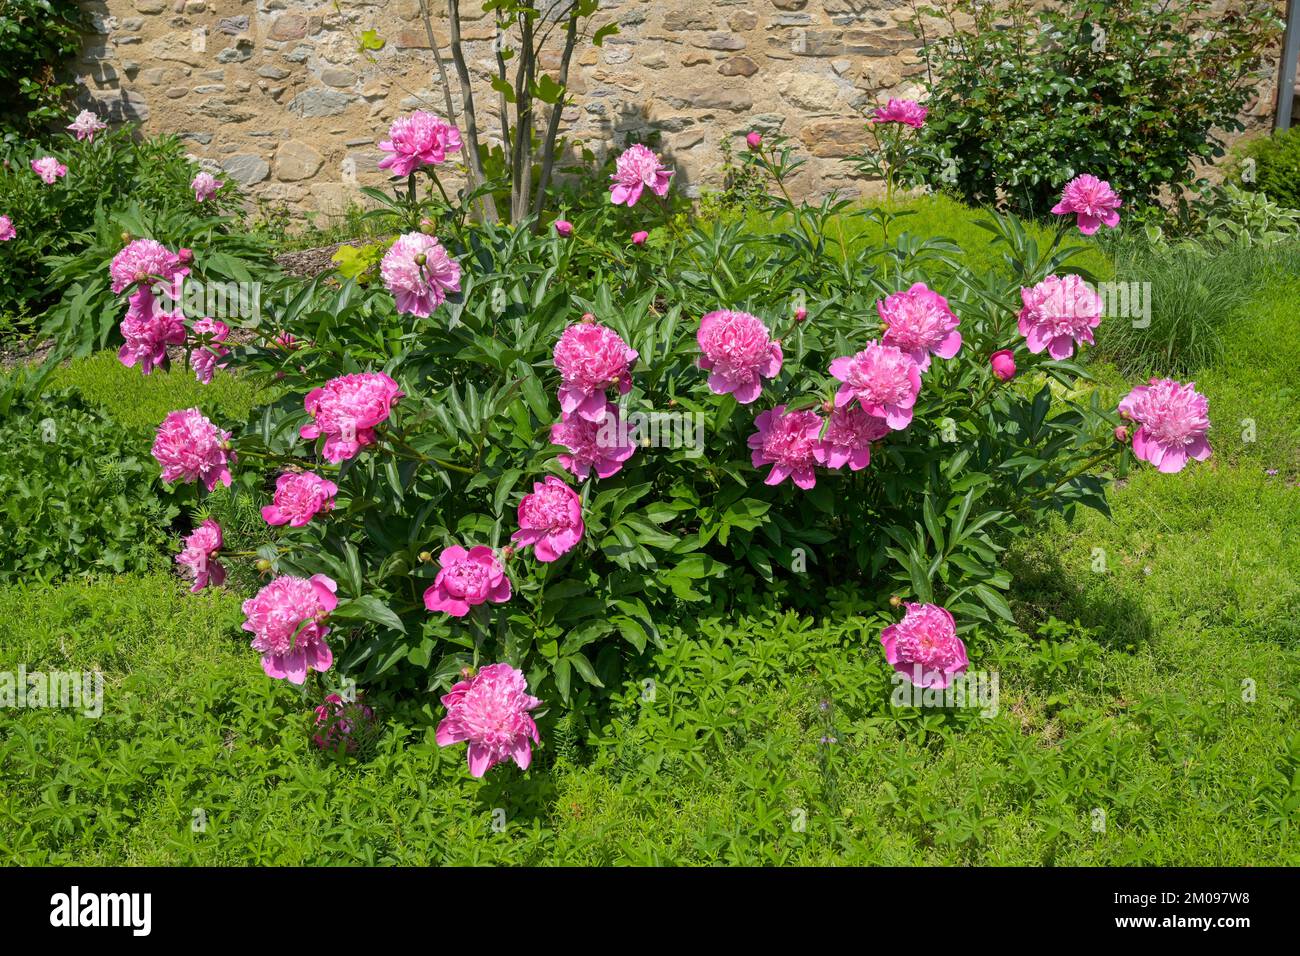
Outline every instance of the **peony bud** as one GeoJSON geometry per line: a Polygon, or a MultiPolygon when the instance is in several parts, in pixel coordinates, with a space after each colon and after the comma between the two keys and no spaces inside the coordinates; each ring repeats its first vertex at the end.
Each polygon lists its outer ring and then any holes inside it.
{"type": "Polygon", "coordinates": [[[891,607],[896,608],[900,607],[902,603],[901,597],[894,595],[889,600],[891,607]]]}
{"type": "Polygon", "coordinates": [[[1007,382],[1016,375],[1016,368],[1013,358],[1013,352],[1009,350],[1001,350],[995,353],[989,358],[993,373],[1000,381],[1007,382]]]}
{"type": "Polygon", "coordinates": [[[427,256],[423,253],[417,253],[414,258],[414,262],[419,266],[423,267],[427,262],[427,256]]]}
{"type": "Polygon", "coordinates": [[[420,232],[426,235],[433,235],[435,231],[435,224],[430,218],[424,217],[420,223],[420,232]]]}
{"type": "Polygon", "coordinates": [[[502,548],[501,552],[503,557],[508,560],[514,556],[516,552],[514,547],[510,545],[507,545],[502,548]]]}
{"type": "Polygon", "coordinates": [[[752,131],[747,134],[746,139],[747,145],[751,150],[755,150],[759,149],[762,143],[762,135],[756,131],[752,131]]]}
{"type": "Polygon", "coordinates": [[[460,676],[465,680],[470,680],[475,676],[476,672],[475,668],[471,666],[466,666],[460,670],[460,676]]]}
{"type": "Polygon", "coordinates": [[[581,317],[581,322],[588,324],[596,323],[596,318],[592,312],[586,312],[581,317]]]}
{"type": "Polygon", "coordinates": [[[1123,444],[1129,443],[1129,432],[1127,427],[1123,426],[1117,426],[1114,430],[1114,435],[1116,442],[1123,444]]]}
{"type": "Polygon", "coordinates": [[[631,239],[632,243],[637,246],[640,246],[644,244],[648,237],[648,232],[644,231],[638,231],[632,234],[631,239]]]}
{"type": "Polygon", "coordinates": [[[799,323],[806,321],[808,314],[806,308],[800,307],[794,311],[794,320],[799,323]]]}
{"type": "Polygon", "coordinates": [[[121,239],[124,244],[129,244],[132,240],[132,236],[130,232],[124,231],[121,235],[121,239]]]}
{"type": "Polygon", "coordinates": [[[181,263],[186,264],[192,263],[194,260],[194,255],[191,249],[183,247],[178,250],[178,257],[181,263]]]}
{"type": "Polygon", "coordinates": [[[572,234],[573,230],[572,223],[566,220],[556,220],[554,224],[555,230],[558,235],[563,238],[567,238],[572,234]]]}
{"type": "Polygon", "coordinates": [[[423,563],[430,563],[432,560],[432,556],[430,552],[426,551],[421,551],[418,556],[419,561],[423,563]]]}
{"type": "Polygon", "coordinates": [[[270,560],[263,558],[257,561],[255,566],[258,571],[262,573],[267,573],[271,571],[273,566],[270,560]]]}

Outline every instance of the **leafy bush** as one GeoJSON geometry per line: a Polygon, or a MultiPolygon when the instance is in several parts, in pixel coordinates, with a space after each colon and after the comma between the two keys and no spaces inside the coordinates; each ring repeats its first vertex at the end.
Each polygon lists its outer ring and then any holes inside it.
{"type": "Polygon", "coordinates": [[[47,390],[43,374],[20,370],[0,378],[0,440],[6,452],[0,459],[0,513],[5,531],[0,537],[0,583],[22,578],[49,580],[67,574],[148,569],[159,565],[178,506],[162,494],[156,480],[156,468],[134,432],[124,432],[114,421],[71,389],[47,390]]]}
{"type": "Polygon", "coordinates": [[[1127,209],[1154,204],[1163,188],[1178,189],[1194,181],[1194,164],[1223,154],[1219,131],[1241,130],[1238,114],[1248,98],[1262,55],[1276,38],[1277,21],[1271,5],[1250,0],[1221,12],[1208,0],[1124,0],[1109,2],[1031,4],[1028,0],[943,0],[930,12],[945,19],[951,35],[931,40],[925,49],[931,78],[926,140],[952,163],[936,165],[931,179],[973,202],[1001,202],[1021,215],[1046,215],[1066,181],[1085,171],[1111,183],[1123,195],[1127,209]]]}
{"type": "Polygon", "coordinates": [[[19,139],[39,134],[50,123],[58,120],[76,87],[59,79],[64,62],[77,55],[82,32],[81,11],[76,0],[0,0],[0,141],[6,147],[19,139]]]}
{"type": "Polygon", "coordinates": [[[1249,190],[1262,193],[1285,209],[1300,209],[1300,128],[1293,127],[1287,130],[1252,139],[1238,149],[1228,173],[1228,178],[1249,190]]]}

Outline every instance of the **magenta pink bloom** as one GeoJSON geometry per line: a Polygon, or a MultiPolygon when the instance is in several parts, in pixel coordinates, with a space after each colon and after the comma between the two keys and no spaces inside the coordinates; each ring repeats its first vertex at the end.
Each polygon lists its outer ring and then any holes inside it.
{"type": "Polygon", "coordinates": [[[581,539],[585,531],[580,497],[560,479],[554,476],[547,476],[544,481],[534,483],[532,492],[524,496],[518,507],[519,530],[510,537],[522,547],[533,546],[535,555],[540,562],[553,562],[574,547],[581,539]]]}
{"type": "Polygon", "coordinates": [[[891,430],[885,420],[870,415],[857,406],[851,404],[833,409],[825,432],[814,450],[815,459],[827,468],[838,470],[847,464],[851,471],[858,471],[870,465],[870,445],[887,435],[891,430]]]}
{"type": "Polygon", "coordinates": [[[1094,344],[1092,329],[1100,324],[1103,306],[1102,298],[1080,276],[1071,274],[1063,277],[1050,276],[1030,289],[1021,288],[1023,307],[1019,314],[1019,331],[1026,339],[1030,353],[1037,354],[1046,349],[1053,360],[1063,360],[1073,356],[1076,343],[1094,344]]]}
{"type": "Polygon", "coordinates": [[[221,430],[206,418],[198,408],[170,412],[159,427],[152,448],[152,454],[162,467],[161,478],[168,483],[199,481],[211,492],[219,481],[229,488],[232,480],[229,465],[236,460],[229,447],[230,433],[221,430]]]}
{"type": "Polygon", "coordinates": [[[1014,353],[1010,350],[1000,350],[990,355],[990,363],[993,375],[1001,381],[1005,382],[1011,380],[1016,374],[1016,366],[1014,360],[1014,353]]]}
{"type": "Polygon", "coordinates": [[[746,143],[751,150],[756,150],[760,148],[762,143],[762,137],[760,133],[756,131],[750,131],[746,136],[746,143]]]}
{"type": "Polygon", "coordinates": [[[663,165],[657,155],[643,144],[634,144],[616,159],[616,170],[610,177],[614,181],[610,188],[613,205],[626,204],[629,208],[634,206],[639,199],[644,188],[648,187],[657,195],[661,197],[666,195],[673,172],[663,165]]]}
{"type": "Polygon", "coordinates": [[[613,329],[594,322],[583,321],[566,327],[554,349],[553,359],[563,381],[557,393],[563,413],[575,413],[590,421],[601,422],[607,414],[606,388],[616,385],[621,395],[629,392],[632,384],[630,370],[638,356],[613,329]]]}
{"type": "Polygon", "coordinates": [[[573,231],[572,223],[566,220],[556,220],[553,225],[557,234],[563,238],[567,238],[571,236],[573,231]]]}
{"type": "Polygon", "coordinates": [[[884,628],[881,635],[887,662],[918,687],[942,689],[948,687],[954,676],[964,672],[969,665],[966,648],[956,633],[954,619],[945,608],[935,605],[908,602],[903,620],[884,628]]]}
{"type": "Polygon", "coordinates": [[[16,231],[10,218],[6,215],[0,215],[0,241],[10,241],[16,237],[16,231]]]}
{"type": "Polygon", "coordinates": [[[527,682],[522,672],[503,662],[484,667],[470,679],[456,683],[441,700],[448,714],[437,726],[435,738],[440,746],[468,742],[468,765],[472,777],[481,777],[495,765],[511,760],[523,771],[531,764],[531,742],[540,743],[537,727],[528,712],[540,706],[541,701],[527,693],[527,682]]]}
{"type": "Polygon", "coordinates": [[[250,647],[262,653],[262,666],[268,676],[302,685],[309,670],[324,672],[330,668],[333,658],[325,639],[331,629],[325,623],[329,613],[337,607],[336,583],[325,575],[317,574],[308,579],[287,575],[277,577],[261,589],[256,596],[243,602],[244,622],[242,627],[255,635],[250,647]]]}
{"type": "Polygon", "coordinates": [[[182,314],[178,312],[165,312],[149,296],[152,306],[146,315],[138,315],[132,309],[119,325],[124,342],[118,351],[118,358],[126,368],[139,365],[143,374],[149,375],[155,367],[163,366],[168,360],[167,349],[168,345],[183,345],[187,338],[182,314]]]}
{"type": "Polygon", "coordinates": [[[130,242],[113,257],[110,266],[111,288],[116,295],[135,284],[148,285],[158,280],[171,284],[188,273],[180,256],[152,239],[138,239],[130,242]]]}
{"type": "Polygon", "coordinates": [[[634,232],[631,236],[631,241],[633,245],[640,246],[644,244],[648,238],[648,232],[643,230],[634,232]]]}
{"type": "Polygon", "coordinates": [[[424,602],[427,610],[444,612],[456,617],[463,617],[469,613],[470,608],[487,602],[504,603],[511,598],[511,585],[503,566],[491,548],[481,545],[466,549],[457,544],[443,550],[438,559],[440,569],[433,584],[424,593],[424,602]]]}
{"type": "Polygon", "coordinates": [[[753,467],[758,468],[768,464],[773,465],[765,479],[766,484],[775,485],[789,477],[799,487],[806,490],[815,486],[816,451],[823,422],[820,416],[813,410],[786,411],[786,405],[780,405],[760,413],[755,420],[757,431],[748,440],[753,467]]]}
{"type": "Polygon", "coordinates": [[[768,329],[760,319],[746,312],[720,310],[703,315],[696,339],[703,354],[699,361],[700,368],[710,372],[707,385],[716,394],[733,394],[739,404],[749,404],[756,400],[762,389],[762,378],[773,378],[780,373],[783,362],[781,345],[772,339],[768,329]]]}
{"type": "Polygon", "coordinates": [[[928,113],[928,109],[913,100],[890,98],[885,106],[876,108],[871,119],[872,123],[878,124],[887,123],[894,123],[905,124],[918,130],[922,127],[928,113]]]}
{"type": "Polygon", "coordinates": [[[335,507],[336,484],[319,476],[311,471],[301,472],[287,472],[280,475],[277,481],[272,504],[261,508],[262,518],[271,526],[288,524],[292,527],[303,527],[318,513],[331,511],[335,507]]]}
{"type": "Polygon", "coordinates": [[[324,458],[335,463],[349,459],[376,442],[375,427],[387,420],[394,405],[404,394],[392,378],[382,373],[353,373],[330,380],[324,386],[312,390],[305,398],[304,407],[314,420],[300,429],[300,436],[313,441],[323,434],[326,438],[323,448],[324,458]]]}
{"type": "Polygon", "coordinates": [[[223,360],[229,353],[229,349],[222,345],[231,331],[224,323],[205,316],[192,324],[192,331],[200,338],[200,342],[190,351],[189,360],[198,381],[204,384],[211,383],[216,368],[223,368],[227,365],[223,360]]]}
{"type": "Polygon", "coordinates": [[[1173,380],[1152,378],[1149,385],[1134,388],[1118,405],[1121,415],[1138,423],[1139,427],[1132,433],[1132,448],[1135,456],[1155,466],[1163,473],[1173,473],[1183,470],[1189,458],[1202,462],[1212,455],[1206,435],[1210,427],[1207,398],[1196,391],[1193,383],[1181,384],[1173,380]]]}
{"type": "Polygon", "coordinates": [[[107,128],[107,124],[103,123],[93,111],[83,109],[66,129],[75,134],[78,141],[86,139],[92,142],[95,135],[99,132],[107,128]]]}
{"type": "Polygon", "coordinates": [[[200,203],[207,202],[219,190],[221,183],[210,173],[204,171],[198,173],[192,181],[190,185],[194,192],[196,201],[200,203]]]}
{"type": "Polygon", "coordinates": [[[218,554],[223,545],[223,533],[217,522],[211,519],[206,519],[191,534],[184,539],[184,548],[176,557],[176,562],[186,567],[195,580],[190,593],[198,593],[209,585],[219,586],[225,581],[225,570],[217,560],[218,554]]]}
{"type": "Polygon", "coordinates": [[[835,397],[835,407],[842,407],[856,400],[869,415],[884,419],[892,430],[907,428],[912,419],[913,410],[921,385],[919,368],[907,353],[893,346],[870,342],[865,349],[855,355],[836,358],[830,364],[830,374],[842,383],[835,397]]]}
{"type": "Polygon", "coordinates": [[[420,167],[438,165],[446,161],[447,153],[459,150],[461,146],[461,137],[458,129],[437,115],[423,111],[416,111],[409,116],[397,118],[391,125],[388,139],[379,143],[380,150],[392,154],[384,158],[378,165],[380,169],[391,169],[393,176],[405,177],[420,167]]]}
{"type": "Polygon", "coordinates": [[[447,293],[460,291],[460,268],[436,238],[418,232],[401,235],[392,245],[381,261],[380,272],[387,289],[395,296],[397,312],[426,317],[445,300],[447,293]]]}
{"type": "Polygon", "coordinates": [[[951,359],[959,350],[963,341],[957,327],[959,320],[951,310],[945,297],[931,290],[923,283],[917,282],[904,292],[897,292],[876,303],[877,311],[886,329],[881,341],[883,345],[896,347],[908,354],[923,372],[929,368],[931,353],[943,359],[951,359]]]}
{"type": "Polygon", "coordinates": [[[553,424],[550,434],[550,443],[567,448],[569,454],[559,454],[558,462],[580,480],[586,479],[593,468],[599,478],[607,478],[617,473],[628,459],[635,453],[636,447],[622,427],[617,405],[608,401],[604,419],[600,422],[593,422],[576,414],[564,413],[560,422],[553,424]]]}
{"type": "Polygon", "coordinates": [[[1064,188],[1060,200],[1050,211],[1058,215],[1076,214],[1078,227],[1084,235],[1093,235],[1102,224],[1109,228],[1117,226],[1120,218],[1117,211],[1122,205],[1122,201],[1108,183],[1088,174],[1083,174],[1071,180],[1064,188]]]}
{"type": "Polygon", "coordinates": [[[53,157],[46,156],[39,159],[31,161],[31,167],[46,184],[54,184],[58,178],[65,176],[68,171],[66,166],[53,157]]]}
{"type": "Polygon", "coordinates": [[[374,727],[375,720],[373,710],[359,700],[350,702],[346,701],[338,694],[333,693],[326,696],[323,703],[315,708],[315,724],[317,731],[313,735],[313,743],[321,750],[337,752],[355,753],[359,746],[358,738],[366,736],[374,727]]]}

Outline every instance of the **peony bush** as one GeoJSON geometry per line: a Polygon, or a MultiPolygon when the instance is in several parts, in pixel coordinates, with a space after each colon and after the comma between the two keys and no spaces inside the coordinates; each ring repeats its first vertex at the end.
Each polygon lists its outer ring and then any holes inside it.
{"type": "MultiPolygon", "coordinates": [[[[173,411],[160,426],[153,451],[165,479],[254,497],[267,526],[246,551],[224,552],[221,528],[207,522],[187,539],[181,558],[197,588],[218,583],[231,560],[254,562],[266,581],[243,609],[266,675],[302,685],[314,671],[330,693],[355,683],[441,697],[437,742],[466,747],[473,776],[505,762],[528,768],[542,707],[578,706],[621,684],[660,635],[657,622],[706,602],[723,606],[760,590],[822,612],[833,597],[870,612],[906,602],[906,614],[880,635],[886,662],[921,686],[944,687],[970,664],[961,634],[1011,614],[1003,594],[1012,582],[998,560],[1011,538],[1042,512],[1106,507],[1105,484],[1139,459],[1169,473],[1208,456],[1206,401],[1189,385],[1160,380],[1105,408],[1078,359],[1103,316],[1089,276],[1069,263],[1082,248],[1071,236],[1117,225],[1120,199],[1109,185],[1083,175],[1063,188],[1054,242],[1042,249],[1013,217],[992,214],[987,226],[1007,269],[983,275],[962,270],[949,243],[915,240],[900,212],[864,209],[884,226],[881,244],[835,228],[847,204],[793,205],[784,183],[799,161],[785,140],[750,135],[746,162],[772,185],[764,204],[778,227],[772,236],[747,235],[737,222],[698,222],[686,230],[671,213],[671,172],[648,146],[634,145],[619,158],[604,203],[564,211],[556,223],[469,224],[466,207],[448,197],[437,176],[459,147],[457,131],[427,113],[398,121],[385,143],[399,225],[373,286],[336,276],[276,286],[249,345],[231,346],[210,327],[163,312],[149,285],[203,266],[204,249],[185,254],[136,239],[113,260],[113,288],[124,297],[122,360],[148,372],[173,345],[211,350],[204,372],[236,367],[274,382],[279,396],[246,423],[211,422],[195,409],[173,411]]],[[[881,108],[872,122],[890,127],[888,149],[905,156],[927,111],[900,100],[881,108]]]]}

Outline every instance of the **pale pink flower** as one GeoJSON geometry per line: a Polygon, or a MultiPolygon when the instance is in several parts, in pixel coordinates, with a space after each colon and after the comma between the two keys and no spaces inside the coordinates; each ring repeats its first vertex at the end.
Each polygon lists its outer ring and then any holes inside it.
{"type": "Polygon", "coordinates": [[[904,124],[919,130],[923,125],[928,113],[927,108],[910,99],[889,98],[885,107],[877,107],[872,115],[871,122],[875,124],[890,123],[904,124]]]}
{"type": "Polygon", "coordinates": [[[563,413],[575,413],[591,421],[601,422],[607,414],[606,388],[616,385],[621,395],[629,392],[632,384],[630,370],[639,353],[628,347],[615,330],[594,322],[583,321],[566,327],[554,349],[553,359],[563,381],[557,393],[563,413]]]}
{"type": "Polygon", "coordinates": [[[568,454],[559,454],[558,462],[580,480],[586,479],[593,468],[599,478],[607,478],[617,473],[628,459],[635,453],[636,447],[622,427],[618,407],[612,402],[607,402],[605,418],[600,422],[594,422],[575,414],[563,413],[561,421],[551,425],[550,442],[568,449],[568,454]]]}
{"type": "Polygon", "coordinates": [[[921,386],[920,371],[915,362],[904,352],[893,346],[870,342],[865,349],[855,355],[836,358],[830,364],[829,373],[842,383],[835,397],[835,407],[842,407],[856,400],[868,414],[885,420],[891,429],[898,430],[908,427],[912,419],[914,405],[921,386]]]}
{"type": "Polygon", "coordinates": [[[961,347],[962,340],[957,328],[959,320],[951,310],[945,297],[931,290],[923,283],[917,282],[904,292],[897,292],[876,303],[878,313],[886,328],[880,343],[889,346],[894,346],[908,354],[923,372],[929,368],[932,354],[944,359],[951,359],[961,347]]]}
{"type": "Polygon", "coordinates": [[[887,435],[891,429],[883,419],[869,415],[858,406],[851,404],[833,409],[825,432],[814,451],[817,461],[828,468],[837,470],[847,464],[851,471],[858,471],[870,465],[870,445],[887,435]]]}
{"type": "Polygon", "coordinates": [[[148,285],[157,280],[161,280],[170,284],[188,273],[179,255],[170,251],[160,243],[150,239],[137,239],[130,242],[113,257],[110,266],[111,288],[116,295],[134,284],[148,285]]]}
{"type": "Polygon", "coordinates": [[[224,323],[205,316],[192,324],[192,331],[201,337],[200,343],[190,351],[189,361],[198,381],[204,384],[211,383],[216,368],[224,368],[227,364],[222,361],[229,353],[229,349],[222,345],[230,333],[229,327],[224,323]]]}
{"type": "Polygon", "coordinates": [[[323,386],[312,390],[304,400],[305,409],[314,420],[300,429],[300,436],[313,441],[323,434],[327,437],[323,447],[324,458],[335,463],[352,458],[363,448],[376,443],[375,427],[388,419],[394,403],[404,395],[392,377],[382,373],[353,373],[332,379],[323,386]]]}
{"type": "Polygon", "coordinates": [[[918,687],[942,689],[948,687],[955,675],[963,673],[969,665],[966,649],[961,639],[956,634],[954,618],[945,608],[935,605],[908,602],[904,619],[883,629],[881,639],[888,663],[918,687]]]}
{"type": "Polygon", "coordinates": [[[673,172],[663,165],[657,155],[649,148],[641,144],[634,144],[616,159],[616,171],[610,176],[614,183],[610,186],[612,204],[626,204],[629,208],[634,206],[640,197],[644,188],[648,187],[657,195],[661,197],[666,195],[673,172]]]}
{"type": "Polygon", "coordinates": [[[311,472],[285,472],[278,477],[272,503],[260,509],[263,519],[271,526],[288,524],[292,527],[304,527],[318,513],[331,511],[335,507],[336,484],[311,472]]]}
{"type": "Polygon", "coordinates": [[[585,531],[580,497],[558,477],[548,475],[544,481],[534,483],[532,492],[524,496],[518,507],[519,529],[510,538],[522,547],[534,546],[534,554],[540,562],[554,562],[580,541],[585,531]]]}
{"type": "Polygon", "coordinates": [[[799,487],[806,490],[815,486],[816,451],[823,422],[817,412],[809,409],[786,412],[786,405],[779,405],[759,414],[755,420],[756,433],[750,436],[747,443],[751,450],[751,462],[756,469],[768,464],[773,465],[765,479],[766,484],[775,485],[789,477],[799,487]]]}
{"type": "Polygon", "coordinates": [[[176,562],[185,566],[195,580],[190,593],[197,593],[210,584],[216,586],[223,584],[225,579],[225,569],[216,559],[223,544],[223,533],[217,522],[209,518],[204,520],[191,534],[184,539],[184,548],[175,558],[176,562]]]}
{"type": "Polygon", "coordinates": [[[772,339],[768,329],[760,319],[746,312],[720,310],[703,315],[697,334],[697,341],[703,354],[699,361],[699,367],[710,372],[707,385],[716,394],[732,393],[739,404],[749,404],[756,400],[762,389],[762,378],[774,378],[781,371],[783,356],[780,344],[772,339]]]}
{"type": "Polygon", "coordinates": [[[76,134],[77,141],[87,139],[93,142],[94,136],[100,131],[107,128],[107,124],[103,123],[93,111],[83,109],[66,129],[76,134]]]}
{"type": "Polygon", "coordinates": [[[235,461],[235,456],[229,449],[230,433],[221,430],[206,418],[198,408],[170,412],[159,427],[152,448],[152,454],[162,467],[162,480],[167,483],[199,481],[211,492],[219,481],[229,488],[232,480],[229,465],[235,461]]]}
{"type": "Polygon", "coordinates": [[[186,340],[185,326],[181,312],[166,312],[155,304],[146,315],[139,315],[130,310],[119,326],[124,342],[118,351],[118,358],[124,366],[129,367],[139,365],[143,374],[149,375],[155,367],[163,366],[168,360],[167,349],[168,345],[183,345],[186,340]]]}
{"type": "Polygon", "coordinates": [[[540,707],[541,701],[527,693],[527,682],[522,672],[506,663],[498,663],[484,667],[470,679],[456,683],[441,700],[448,713],[436,729],[435,740],[441,746],[468,742],[468,764],[471,775],[479,779],[495,765],[511,760],[523,771],[531,764],[531,742],[540,743],[537,727],[528,712],[540,707]]]}
{"type": "Polygon", "coordinates": [[[511,585],[503,566],[491,548],[481,545],[466,549],[457,544],[443,549],[438,559],[440,567],[433,585],[424,591],[424,602],[427,610],[444,612],[456,617],[463,617],[469,613],[470,608],[487,602],[504,603],[511,598],[511,585]]]}
{"type": "Polygon", "coordinates": [[[6,215],[0,215],[0,241],[10,241],[16,237],[16,231],[10,218],[6,215]]]}
{"type": "Polygon", "coordinates": [[[1076,214],[1078,227],[1083,235],[1093,235],[1102,224],[1111,228],[1117,226],[1120,218],[1117,211],[1122,205],[1122,201],[1108,183],[1088,174],[1083,174],[1071,180],[1064,188],[1060,200],[1050,211],[1058,215],[1076,214]]]}
{"type": "Polygon", "coordinates": [[[309,670],[323,672],[329,669],[334,659],[325,639],[331,629],[325,623],[329,613],[337,607],[336,583],[325,575],[317,574],[308,579],[289,575],[280,575],[266,585],[252,598],[245,601],[242,608],[246,618],[241,627],[255,635],[250,646],[261,653],[264,672],[272,678],[287,679],[293,684],[303,685],[309,670]]]}
{"type": "Polygon", "coordinates": [[[397,312],[426,317],[444,301],[448,292],[460,292],[460,268],[435,237],[416,232],[402,235],[392,245],[381,261],[380,272],[387,289],[395,296],[397,312]]]}
{"type": "Polygon", "coordinates": [[[219,190],[221,183],[211,174],[205,171],[201,171],[195,176],[190,185],[194,191],[196,202],[201,203],[207,202],[219,190]]]}
{"type": "Polygon", "coordinates": [[[31,167],[46,184],[54,184],[58,178],[65,176],[68,171],[66,166],[53,157],[46,156],[39,159],[31,161],[31,167]]]}
{"type": "Polygon", "coordinates": [[[1000,350],[990,355],[990,363],[993,375],[1003,382],[1011,380],[1016,374],[1016,369],[1013,350],[1000,350]]]}
{"type": "Polygon", "coordinates": [[[1149,385],[1134,388],[1118,405],[1121,415],[1138,423],[1139,427],[1132,433],[1132,447],[1135,457],[1148,462],[1164,473],[1173,473],[1183,470],[1189,458],[1202,462],[1212,455],[1206,435],[1210,426],[1207,398],[1195,390],[1195,383],[1181,384],[1173,380],[1152,378],[1149,385]]]}
{"type": "Polygon", "coordinates": [[[331,693],[324,698],[324,702],[315,709],[315,725],[317,729],[312,738],[315,746],[322,750],[353,754],[359,747],[359,738],[367,736],[374,728],[375,720],[373,710],[359,700],[347,702],[339,694],[331,693]]]}
{"type": "Polygon", "coordinates": [[[1092,329],[1100,324],[1103,306],[1102,298],[1079,275],[1070,274],[1063,277],[1049,276],[1033,288],[1021,288],[1023,307],[1019,314],[1019,332],[1026,337],[1028,350],[1035,355],[1047,349],[1052,359],[1063,360],[1073,356],[1076,343],[1094,344],[1092,329]]]}
{"type": "Polygon", "coordinates": [[[391,169],[393,176],[405,177],[420,167],[443,164],[446,160],[446,154],[461,149],[461,138],[458,128],[436,115],[425,111],[415,111],[411,115],[397,118],[391,125],[388,139],[379,143],[380,150],[392,154],[384,158],[378,165],[380,169],[391,169]]]}

